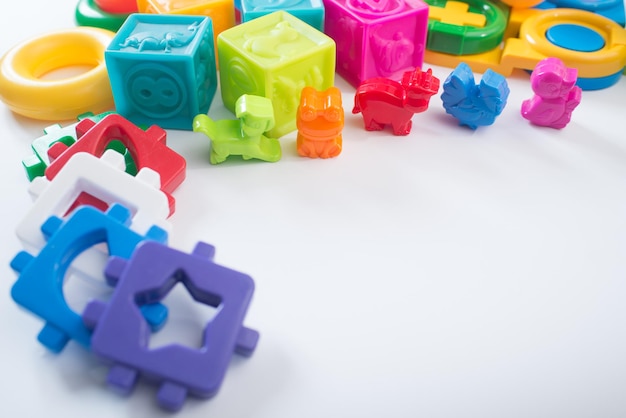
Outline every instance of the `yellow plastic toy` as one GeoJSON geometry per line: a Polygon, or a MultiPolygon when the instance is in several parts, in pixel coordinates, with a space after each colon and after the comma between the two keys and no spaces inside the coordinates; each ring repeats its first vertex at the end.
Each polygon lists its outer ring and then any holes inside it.
{"type": "Polygon", "coordinates": [[[104,59],[104,53],[115,33],[104,29],[89,27],[78,27],[45,34],[25,41],[15,46],[0,59],[0,99],[14,112],[30,118],[57,121],[75,119],[77,115],[90,111],[96,113],[112,109],[114,104],[104,59]],[[75,66],[88,66],[92,68],[81,74],[61,79],[42,79],[49,72],[75,66]]]}

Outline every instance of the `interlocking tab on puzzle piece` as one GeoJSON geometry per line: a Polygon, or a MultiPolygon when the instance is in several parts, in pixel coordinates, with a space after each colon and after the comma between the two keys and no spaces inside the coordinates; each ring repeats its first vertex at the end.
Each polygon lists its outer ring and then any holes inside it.
{"type": "Polygon", "coordinates": [[[573,68],[567,68],[559,58],[548,58],[541,61],[535,68],[531,76],[531,84],[534,94],[533,98],[523,101],[521,110],[522,116],[536,125],[562,129],[570,122],[572,112],[580,104],[582,92],[580,88],[575,85],[577,78],[577,70],[573,68]]]}
{"type": "Polygon", "coordinates": [[[108,377],[108,384],[126,393],[132,390],[140,373],[159,381],[161,386],[157,396],[160,406],[169,410],[177,410],[181,408],[188,393],[205,398],[211,397],[219,390],[233,352],[247,356],[251,355],[256,347],[259,336],[258,332],[243,326],[243,321],[254,290],[254,282],[250,276],[213,263],[214,247],[202,242],[197,244],[192,254],[184,253],[158,243],[146,241],[137,247],[131,259],[126,261],[113,257],[107,267],[106,274],[112,281],[118,281],[115,292],[107,305],[97,301],[88,305],[83,315],[84,323],[95,328],[92,338],[92,352],[114,363],[108,377]],[[203,333],[203,346],[198,350],[177,344],[173,344],[153,349],[148,348],[150,332],[138,309],[142,304],[160,302],[178,282],[183,284],[197,302],[217,308],[215,316],[207,323],[203,333]]]}
{"type": "Polygon", "coordinates": [[[53,179],[67,162],[76,154],[80,152],[85,152],[100,157],[105,151],[107,146],[114,141],[119,141],[127,148],[138,170],[149,168],[159,173],[161,184],[160,189],[168,195],[170,214],[174,212],[174,198],[170,195],[182,182],[186,175],[186,162],[184,158],[166,145],[166,132],[155,124],[144,131],[118,114],[113,114],[107,116],[98,123],[85,119],[76,126],[77,140],[70,148],[61,143],[54,144],[49,151],[51,162],[44,175],[49,179],[53,179]]]}
{"type": "Polygon", "coordinates": [[[505,78],[491,70],[487,70],[478,85],[475,82],[473,73],[467,64],[462,63],[448,76],[443,85],[443,93],[441,97],[444,109],[458,120],[460,125],[465,125],[472,129],[493,124],[497,116],[500,115],[506,105],[509,93],[508,85],[505,78]]]}
{"type": "MultiPolygon", "coordinates": [[[[142,236],[128,228],[131,218],[130,210],[120,205],[115,204],[105,213],[91,207],[85,206],[78,209],[65,221],[55,216],[50,217],[41,227],[42,233],[48,237],[47,243],[36,256],[24,251],[17,254],[11,262],[11,266],[19,275],[11,290],[11,295],[15,302],[43,319],[46,323],[37,339],[51,351],[60,352],[71,338],[86,347],[90,346],[91,332],[83,323],[81,316],[70,308],[65,300],[63,288],[64,279],[71,263],[80,253],[96,244],[106,243],[110,255],[127,259],[131,256],[137,245],[144,240],[153,240],[164,244],[167,239],[167,232],[155,226],[151,228],[142,236]]],[[[165,318],[163,306],[151,305],[145,317],[156,328],[160,327],[160,322],[165,318]]]]}
{"type": "MultiPolygon", "coordinates": [[[[43,176],[46,168],[50,164],[50,160],[48,156],[48,151],[51,146],[57,142],[61,142],[70,147],[76,140],[76,126],[78,122],[64,127],[59,124],[55,124],[44,128],[44,135],[34,140],[31,146],[34,154],[24,159],[22,163],[26,171],[28,179],[32,181],[36,177],[43,176]]],[[[97,122],[112,112],[105,112],[98,115],[94,115],[89,113],[78,116],[79,121],[83,119],[88,118],[97,122]]]]}
{"type": "MultiPolygon", "coordinates": [[[[489,68],[507,77],[516,69],[532,70],[542,60],[549,57],[559,58],[569,67],[577,68],[579,72],[578,85],[584,90],[591,90],[609,87],[618,81],[626,64],[626,30],[613,21],[597,14],[583,10],[567,9],[552,9],[546,10],[513,8],[510,13],[509,26],[503,48],[497,47],[489,51],[477,54],[459,56],[428,50],[425,54],[425,61],[432,64],[450,67],[455,67],[461,62],[467,63],[473,71],[485,73],[489,68]],[[592,31],[595,38],[602,38],[603,42],[594,41],[596,50],[590,51],[588,47],[581,48],[577,41],[581,36],[552,37],[557,44],[548,39],[553,29],[563,26],[574,26],[579,27],[578,33],[592,31]]],[[[586,44],[589,36],[583,36],[586,44]]]]}
{"type": "MultiPolygon", "coordinates": [[[[73,206],[77,198],[85,193],[109,205],[119,203],[129,208],[132,214],[130,228],[140,234],[145,234],[154,224],[164,230],[169,231],[170,227],[168,220],[169,210],[167,195],[159,189],[160,183],[159,174],[149,168],[144,168],[134,177],[124,171],[125,166],[124,157],[116,151],[108,150],[99,158],[84,152],[75,154],[52,181],[43,176],[35,178],[28,189],[35,202],[17,226],[16,233],[27,251],[36,253],[47,244],[39,229],[40,225],[50,216],[64,217],[73,206]]],[[[105,255],[95,247],[87,251],[75,265],[77,271],[89,277],[98,277],[105,261],[105,255]]]]}

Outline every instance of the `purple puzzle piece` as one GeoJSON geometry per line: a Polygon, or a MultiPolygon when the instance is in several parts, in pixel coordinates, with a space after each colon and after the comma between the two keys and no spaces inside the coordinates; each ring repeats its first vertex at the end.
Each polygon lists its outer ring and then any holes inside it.
{"type": "Polygon", "coordinates": [[[107,266],[105,274],[110,281],[119,283],[109,303],[105,305],[98,301],[90,303],[83,314],[85,325],[95,328],[92,337],[92,352],[115,363],[108,374],[108,384],[126,393],[132,390],[140,373],[161,383],[157,397],[159,405],[166,409],[175,411],[181,408],[188,393],[205,398],[213,396],[220,387],[233,352],[246,356],[253,354],[259,337],[258,332],[243,326],[243,321],[254,291],[254,282],[250,276],[213,263],[214,247],[201,241],[197,244],[192,254],[183,253],[164,245],[146,242],[137,247],[130,260],[113,257],[107,266]],[[140,313],[140,306],[162,300],[178,282],[182,283],[196,301],[217,308],[217,313],[205,326],[203,334],[203,345],[199,350],[176,344],[172,344],[154,349],[149,349],[150,329],[140,313]]]}

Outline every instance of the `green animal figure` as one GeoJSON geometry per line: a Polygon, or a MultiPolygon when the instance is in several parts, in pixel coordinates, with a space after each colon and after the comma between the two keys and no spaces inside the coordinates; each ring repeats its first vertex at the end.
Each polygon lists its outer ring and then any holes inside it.
{"type": "Polygon", "coordinates": [[[271,162],[280,160],[282,153],[278,139],[265,137],[263,133],[273,128],[275,122],[273,108],[271,100],[264,97],[252,95],[242,95],[237,101],[235,107],[237,120],[221,120],[215,121],[205,114],[198,114],[193,121],[193,131],[204,133],[211,141],[210,164],[218,164],[224,161],[231,155],[241,155],[245,161],[253,158],[271,162]]]}

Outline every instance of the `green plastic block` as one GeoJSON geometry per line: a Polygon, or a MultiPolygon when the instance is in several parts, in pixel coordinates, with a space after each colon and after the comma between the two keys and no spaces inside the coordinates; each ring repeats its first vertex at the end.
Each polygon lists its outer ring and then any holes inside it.
{"type": "Polygon", "coordinates": [[[268,132],[269,136],[277,138],[296,130],[296,113],[302,89],[307,85],[319,90],[324,90],[334,85],[335,69],[335,43],[331,38],[299,19],[284,11],[278,11],[241,24],[220,33],[217,39],[220,82],[222,99],[226,108],[235,114],[235,104],[238,98],[245,94],[265,97],[271,100],[274,108],[275,126],[268,132]]]}

